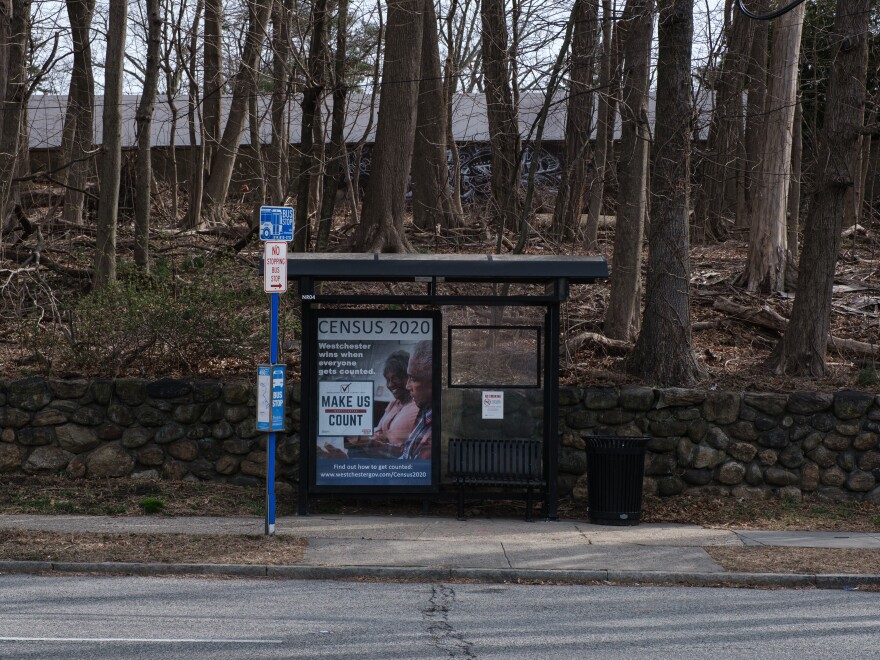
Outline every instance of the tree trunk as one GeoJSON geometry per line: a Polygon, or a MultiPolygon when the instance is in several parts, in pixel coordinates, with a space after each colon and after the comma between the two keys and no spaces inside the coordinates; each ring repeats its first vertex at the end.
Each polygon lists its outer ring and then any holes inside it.
{"type": "Polygon", "coordinates": [[[771,364],[777,373],[818,377],[824,375],[827,339],[829,334],[833,280],[840,246],[846,190],[855,184],[859,136],[864,120],[867,70],[870,0],[838,0],[833,34],[838,38],[826,101],[824,123],[820,134],[819,157],[820,170],[806,219],[797,290],[788,329],[771,356],[771,364]]]}
{"type": "Polygon", "coordinates": [[[94,149],[94,82],[91,49],[90,29],[95,7],[95,0],[67,0],[67,8],[73,45],[73,63],[68,102],[68,113],[65,124],[65,137],[68,135],[67,120],[71,123],[64,157],[69,166],[64,180],[66,187],[62,215],[63,220],[77,225],[83,221],[84,193],[92,167],[92,161],[89,153],[94,149]]]}
{"type": "Polygon", "coordinates": [[[210,176],[205,186],[203,207],[206,215],[214,221],[223,221],[223,208],[227,195],[247,115],[248,97],[256,92],[256,70],[265,38],[269,12],[271,5],[271,0],[248,0],[249,22],[240,66],[233,83],[233,94],[228,117],[217,153],[212,164],[210,176]]]}
{"type": "Polygon", "coordinates": [[[327,172],[324,179],[324,185],[316,246],[316,252],[323,252],[327,250],[333,223],[336,195],[342,185],[348,166],[344,132],[345,126],[345,110],[347,94],[347,88],[345,80],[346,70],[348,0],[339,0],[337,10],[336,43],[333,76],[333,106],[331,124],[331,143],[327,161],[327,172]]]}
{"type": "Polygon", "coordinates": [[[212,170],[213,159],[218,148],[221,136],[222,99],[225,80],[222,65],[222,0],[205,0],[203,62],[202,125],[202,138],[205,142],[204,151],[204,175],[206,183],[212,170]]]}
{"type": "Polygon", "coordinates": [[[797,94],[798,61],[805,5],[801,4],[777,19],[774,30],[767,96],[766,114],[759,169],[756,176],[754,213],[750,221],[749,249],[745,276],[747,289],[751,291],[780,292],[785,290],[785,274],[788,256],[786,214],[791,173],[792,132],[797,94]]]}
{"type": "Polygon", "coordinates": [[[136,265],[145,273],[149,273],[149,238],[152,167],[151,159],[152,133],[151,129],[159,74],[159,53],[163,23],[159,0],[146,0],[146,10],[148,23],[146,64],[143,89],[136,115],[138,148],[137,153],[135,188],[135,218],[134,222],[135,236],[134,256],[136,265]]]}
{"type": "MultiPolygon", "coordinates": [[[[1,104],[5,101],[9,70],[7,66],[9,55],[13,6],[12,0],[0,0],[0,64],[0,97],[0,107],[5,107],[1,104]]],[[[0,115],[0,130],[2,130],[3,119],[0,115]]]]}
{"type": "Polygon", "coordinates": [[[272,11],[272,54],[273,88],[271,100],[271,117],[272,135],[269,153],[269,166],[268,181],[269,195],[272,205],[282,205],[287,197],[289,164],[289,128],[287,120],[287,111],[291,94],[291,69],[290,65],[291,49],[290,23],[293,11],[292,0],[274,0],[272,11]]]}
{"type": "Polygon", "coordinates": [[[417,117],[412,168],[413,200],[413,223],[421,229],[434,232],[435,227],[450,228],[458,225],[461,219],[456,216],[451,198],[446,140],[448,131],[446,106],[443,90],[443,77],[440,64],[438,26],[433,0],[424,0],[423,31],[417,117]]]}
{"type": "Polygon", "coordinates": [[[480,7],[482,27],[481,43],[491,158],[491,181],[493,213],[498,229],[498,243],[500,247],[505,228],[516,228],[520,214],[520,139],[517,108],[514,103],[511,81],[511,54],[508,45],[508,33],[504,0],[481,0],[480,7]]]}
{"type": "Polygon", "coordinates": [[[614,28],[611,0],[602,0],[603,12],[602,29],[604,50],[600,66],[598,110],[594,161],[595,165],[594,174],[590,189],[588,218],[585,233],[585,245],[588,250],[595,250],[597,246],[598,229],[602,212],[606,179],[609,170],[608,165],[614,137],[614,123],[617,111],[617,98],[620,76],[619,66],[620,42],[620,28],[614,28]]]}
{"type": "MultiPolygon", "coordinates": [[[[745,143],[745,159],[742,166],[745,171],[746,213],[737,215],[736,224],[738,228],[748,227],[754,210],[755,194],[755,178],[759,175],[760,157],[764,135],[764,126],[767,89],[768,21],[757,21],[755,25],[748,68],[745,143]]],[[[765,12],[769,6],[768,0],[758,0],[752,10],[758,12],[765,12]]]]}
{"type": "Polygon", "coordinates": [[[315,156],[316,143],[315,136],[321,126],[321,101],[325,85],[327,52],[327,0],[315,0],[313,7],[311,21],[311,39],[308,60],[308,76],[301,103],[300,165],[297,186],[297,200],[296,209],[298,220],[294,243],[295,251],[306,252],[311,242],[312,216],[314,201],[312,194],[314,177],[319,176],[322,164],[315,156]]]}
{"type": "Polygon", "coordinates": [[[593,79],[597,38],[598,0],[576,0],[574,8],[575,26],[572,43],[569,95],[567,110],[562,175],[558,189],[553,218],[553,232],[561,240],[573,240],[579,232],[580,218],[583,211],[587,186],[587,169],[590,153],[590,140],[592,129],[593,99],[593,79]]]}
{"type": "Polygon", "coordinates": [[[188,127],[190,143],[190,187],[188,193],[188,205],[187,214],[183,222],[184,229],[193,229],[199,226],[201,222],[201,211],[205,164],[206,142],[204,127],[204,121],[198,123],[198,108],[200,103],[198,81],[196,74],[198,25],[203,7],[203,0],[197,0],[190,37],[188,56],[189,81],[187,102],[188,106],[188,127]]]}
{"type": "Polygon", "coordinates": [[[731,198],[736,199],[736,194],[730,192],[738,187],[738,175],[740,151],[740,129],[743,119],[743,96],[755,22],[738,11],[734,11],[727,37],[728,46],[714,88],[715,105],[709,129],[708,144],[704,161],[705,165],[695,210],[695,240],[702,243],[711,238],[720,239],[724,238],[723,220],[732,210],[728,203],[731,198]]]}
{"type": "Polygon", "coordinates": [[[361,220],[352,239],[352,249],[367,252],[400,252],[413,250],[404,233],[405,197],[414,141],[422,40],[424,0],[392,0],[389,4],[379,113],[369,181],[366,188],[361,220]]]}
{"type": "Polygon", "coordinates": [[[105,62],[105,70],[102,141],[100,153],[101,161],[101,180],[94,265],[96,288],[101,289],[116,280],[116,233],[121,171],[121,109],[128,6],[128,0],[109,0],[108,33],[105,62]]]}
{"type": "Polygon", "coordinates": [[[627,370],[648,383],[669,386],[691,386],[704,374],[693,353],[688,289],[690,272],[689,255],[690,169],[691,129],[693,110],[691,91],[691,58],[693,31],[693,0],[659,0],[659,48],[657,70],[657,93],[654,164],[652,178],[652,208],[645,310],[642,328],[633,351],[627,362],[627,370]]]}
{"type": "Polygon", "coordinates": [[[5,67],[7,72],[6,94],[0,109],[0,190],[0,240],[7,229],[11,228],[10,220],[17,186],[13,182],[19,144],[21,124],[26,109],[25,105],[27,96],[27,49],[31,28],[31,0],[11,0],[11,15],[8,20],[9,39],[7,49],[7,59],[0,67],[5,67]]]}
{"type": "Polygon", "coordinates": [[[623,49],[624,67],[623,71],[624,79],[621,105],[622,131],[618,168],[619,186],[610,300],[603,333],[612,338],[630,341],[638,333],[640,312],[640,281],[642,258],[642,247],[647,210],[646,194],[649,150],[649,133],[647,111],[650,49],[653,35],[654,0],[629,0],[634,4],[623,49]]]}
{"type": "Polygon", "coordinates": [[[260,118],[257,103],[258,98],[256,94],[251,94],[248,100],[248,117],[249,139],[251,149],[252,167],[252,175],[256,181],[257,193],[257,198],[260,204],[264,204],[268,198],[267,195],[267,185],[263,157],[262,141],[260,135],[260,118]]]}
{"type": "Polygon", "coordinates": [[[789,188],[787,206],[787,228],[788,236],[787,240],[790,262],[797,265],[799,250],[799,230],[802,160],[803,145],[802,140],[802,107],[800,97],[798,97],[796,103],[793,131],[793,137],[791,159],[791,184],[789,188]]]}

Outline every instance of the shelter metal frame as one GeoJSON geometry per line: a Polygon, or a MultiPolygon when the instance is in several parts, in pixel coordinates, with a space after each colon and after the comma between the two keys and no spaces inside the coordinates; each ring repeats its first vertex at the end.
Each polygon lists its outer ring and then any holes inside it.
{"type": "Polygon", "coordinates": [[[543,338],[543,474],[547,484],[544,494],[543,510],[547,518],[554,520],[558,518],[558,490],[559,426],[558,422],[560,307],[567,300],[570,284],[591,284],[608,277],[606,258],[599,256],[379,254],[347,253],[303,253],[288,257],[288,280],[297,280],[302,314],[302,357],[299,480],[297,511],[299,515],[308,515],[310,495],[324,495],[326,490],[312,491],[310,473],[315,425],[313,406],[316,393],[312,389],[315,354],[310,348],[316,340],[312,333],[312,320],[319,306],[337,310],[347,305],[365,306],[408,305],[438,308],[444,306],[527,306],[544,308],[543,338]],[[425,284],[425,293],[329,294],[317,293],[320,282],[416,282],[425,284]],[[510,295],[446,294],[438,290],[438,283],[514,284],[543,285],[543,293],[510,295]]]}

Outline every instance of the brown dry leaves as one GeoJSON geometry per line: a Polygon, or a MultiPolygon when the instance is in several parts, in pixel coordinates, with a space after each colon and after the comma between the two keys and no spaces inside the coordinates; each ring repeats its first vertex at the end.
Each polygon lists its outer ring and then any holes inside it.
{"type": "Polygon", "coordinates": [[[0,559],[9,560],[84,562],[198,563],[268,565],[290,565],[300,562],[307,543],[304,539],[286,536],[155,534],[111,533],[66,533],[24,530],[4,530],[0,543],[0,559]]]}
{"type": "Polygon", "coordinates": [[[866,549],[837,549],[815,548],[777,547],[759,546],[747,547],[713,546],[705,548],[708,554],[726,570],[734,572],[765,573],[822,574],[836,573],[847,574],[877,574],[880,570],[880,550],[866,549]]]}

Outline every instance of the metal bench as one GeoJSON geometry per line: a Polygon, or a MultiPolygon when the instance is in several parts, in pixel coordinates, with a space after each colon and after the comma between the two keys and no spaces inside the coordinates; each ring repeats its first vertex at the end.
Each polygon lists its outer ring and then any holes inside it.
{"type": "Polygon", "coordinates": [[[533,488],[543,488],[546,484],[541,473],[541,442],[534,440],[519,440],[509,439],[493,440],[461,439],[453,438],[449,440],[448,455],[448,476],[452,478],[458,489],[458,519],[464,519],[464,488],[470,485],[479,486],[526,487],[527,520],[532,520],[533,488]]]}

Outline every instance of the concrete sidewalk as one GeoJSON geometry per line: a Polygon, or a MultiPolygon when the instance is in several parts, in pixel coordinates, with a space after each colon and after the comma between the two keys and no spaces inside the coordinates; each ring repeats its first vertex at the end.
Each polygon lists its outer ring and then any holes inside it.
{"type": "MultiPolygon", "coordinates": [[[[704,547],[757,545],[829,548],[880,548],[880,533],[730,531],[675,524],[643,524],[632,527],[597,526],[584,521],[530,522],[510,519],[471,519],[464,521],[446,518],[416,517],[315,515],[306,517],[286,517],[277,519],[276,534],[304,537],[309,541],[302,563],[291,567],[134,564],[68,564],[41,562],[0,562],[0,571],[68,570],[139,573],[143,574],[192,573],[337,578],[365,577],[436,579],[466,578],[489,581],[536,580],[587,582],[594,580],[643,583],[736,584],[792,586],[842,586],[880,583],[880,575],[838,575],[744,574],[727,572],[709,556],[704,547]]],[[[0,529],[27,529],[56,531],[215,534],[263,534],[263,520],[255,517],[124,517],[0,515],[0,529]]]]}

